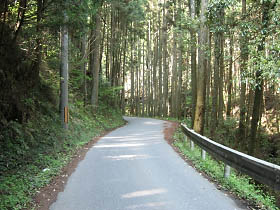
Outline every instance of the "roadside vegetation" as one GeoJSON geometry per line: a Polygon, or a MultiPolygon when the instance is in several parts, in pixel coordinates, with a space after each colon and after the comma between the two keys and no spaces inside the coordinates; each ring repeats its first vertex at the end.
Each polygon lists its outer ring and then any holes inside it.
{"type": "Polygon", "coordinates": [[[246,175],[240,173],[233,169],[231,169],[231,173],[229,178],[225,179],[224,176],[224,163],[216,160],[209,155],[207,155],[205,160],[202,160],[201,155],[201,149],[195,145],[194,150],[191,150],[189,140],[186,139],[184,134],[179,127],[173,136],[174,140],[173,145],[178,148],[179,152],[189,161],[191,161],[192,165],[199,171],[207,176],[211,181],[215,182],[219,189],[224,190],[233,195],[245,201],[249,205],[251,209],[274,210],[278,210],[276,198],[277,194],[263,185],[256,184],[253,179],[246,175]]]}
{"type": "Polygon", "coordinates": [[[39,189],[49,183],[53,177],[59,174],[61,169],[71,160],[71,158],[79,148],[104,132],[112,129],[124,124],[121,113],[103,105],[99,112],[92,113],[91,108],[85,108],[77,102],[70,104],[70,118],[71,122],[67,132],[62,127],[58,114],[51,111],[45,115],[38,113],[34,119],[23,125],[17,122],[12,122],[7,125],[8,127],[1,133],[0,162],[0,210],[19,209],[23,209],[28,207],[32,201],[32,198],[39,189]]]}
{"type": "Polygon", "coordinates": [[[184,1],[180,0],[86,0],[80,1],[66,0],[2,0],[0,6],[0,209],[20,209],[25,207],[37,189],[46,184],[67,162],[76,149],[103,131],[123,124],[121,114],[130,114],[135,116],[186,118],[191,119],[190,128],[222,144],[258,158],[280,165],[280,159],[280,37],[280,2],[276,0],[253,1],[219,0],[184,1]]]}

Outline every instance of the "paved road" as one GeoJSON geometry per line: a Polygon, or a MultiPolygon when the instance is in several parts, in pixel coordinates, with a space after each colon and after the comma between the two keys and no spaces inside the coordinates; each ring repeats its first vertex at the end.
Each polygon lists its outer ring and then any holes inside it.
{"type": "Polygon", "coordinates": [[[51,206],[50,210],[223,210],[246,209],[222,192],[216,189],[215,185],[211,183],[203,177],[181,159],[166,142],[163,137],[164,121],[149,119],[129,117],[124,117],[128,121],[127,125],[112,132],[104,137],[92,148],[88,152],[84,160],[80,162],[75,172],[71,175],[65,188],[64,192],[59,193],[57,201],[51,206]]]}

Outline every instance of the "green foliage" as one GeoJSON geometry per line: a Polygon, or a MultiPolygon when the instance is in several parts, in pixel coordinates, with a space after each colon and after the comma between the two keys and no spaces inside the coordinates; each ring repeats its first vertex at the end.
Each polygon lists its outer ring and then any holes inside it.
{"type": "Polygon", "coordinates": [[[226,14],[225,11],[227,9],[237,4],[237,1],[235,0],[234,1],[230,0],[213,0],[209,3],[206,16],[207,18],[207,24],[209,25],[210,31],[215,33],[220,32],[224,32],[229,30],[228,27],[228,25],[224,24],[224,22],[222,16],[226,14]]]}
{"type": "Polygon", "coordinates": [[[237,122],[235,118],[227,118],[227,119],[222,122],[224,123],[220,123],[220,124],[216,132],[216,138],[215,140],[220,143],[225,145],[231,147],[235,146],[236,138],[237,134],[236,131],[237,126],[237,122]]]}
{"type": "Polygon", "coordinates": [[[72,156],[77,149],[88,142],[94,137],[99,135],[102,131],[111,129],[123,124],[124,122],[119,111],[114,110],[104,105],[103,109],[93,114],[91,107],[84,108],[80,102],[70,103],[70,123],[68,133],[62,129],[58,114],[54,113],[52,109],[48,111],[48,115],[37,113],[35,117],[26,124],[21,124],[12,120],[1,134],[0,139],[0,207],[1,210],[12,209],[20,209],[27,208],[32,200],[32,197],[38,189],[48,184],[53,177],[61,171],[59,170],[70,161],[72,156]]]}
{"type": "Polygon", "coordinates": [[[178,129],[174,136],[175,141],[174,144],[189,160],[191,160],[195,167],[199,170],[204,172],[223,189],[229,191],[239,197],[239,198],[248,200],[253,207],[253,208],[264,209],[271,209],[275,210],[279,209],[275,204],[275,198],[272,196],[265,193],[257,186],[253,184],[253,180],[247,176],[243,175],[239,175],[237,172],[232,169],[230,177],[228,179],[224,179],[223,174],[224,176],[224,164],[211,158],[208,154],[204,162],[201,158],[201,151],[196,145],[194,151],[191,151],[188,142],[184,140],[184,134],[178,129]]]}

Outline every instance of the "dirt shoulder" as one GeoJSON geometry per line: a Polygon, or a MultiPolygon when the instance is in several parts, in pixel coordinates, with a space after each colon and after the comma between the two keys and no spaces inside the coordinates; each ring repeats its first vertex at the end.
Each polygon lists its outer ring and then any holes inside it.
{"type": "Polygon", "coordinates": [[[99,140],[100,139],[109,133],[117,128],[108,131],[104,131],[99,137],[94,138],[89,142],[76,151],[72,158],[72,160],[64,167],[62,169],[59,175],[55,176],[50,183],[46,186],[40,189],[34,197],[33,200],[34,206],[32,207],[38,210],[49,210],[51,204],[55,202],[59,193],[60,192],[64,191],[64,188],[68,180],[68,179],[75,170],[77,167],[80,161],[82,161],[85,157],[89,149],[95,145],[99,140]]]}

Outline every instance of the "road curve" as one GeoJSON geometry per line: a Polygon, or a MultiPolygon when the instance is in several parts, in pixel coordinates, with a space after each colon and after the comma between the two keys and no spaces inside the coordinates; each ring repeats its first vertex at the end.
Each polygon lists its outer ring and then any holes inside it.
{"type": "Polygon", "coordinates": [[[70,176],[63,192],[59,193],[57,201],[51,205],[50,210],[224,210],[247,209],[226,195],[222,192],[216,189],[215,185],[211,183],[197,172],[183,160],[165,141],[163,133],[165,121],[144,118],[128,117],[124,117],[128,121],[127,125],[112,132],[101,139],[88,152],[84,160],[80,162],[74,173],[70,176]]]}

